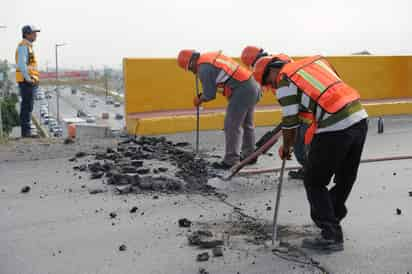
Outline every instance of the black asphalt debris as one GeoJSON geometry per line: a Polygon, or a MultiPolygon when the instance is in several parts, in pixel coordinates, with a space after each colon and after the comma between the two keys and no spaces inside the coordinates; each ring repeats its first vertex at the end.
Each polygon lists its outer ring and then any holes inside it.
{"type": "Polygon", "coordinates": [[[109,215],[112,219],[117,217],[117,213],[113,212],[112,211],[109,215]]]}
{"type": "Polygon", "coordinates": [[[202,248],[212,248],[224,245],[223,240],[213,237],[213,233],[209,231],[205,230],[197,230],[189,235],[188,238],[189,244],[198,246],[202,248]]]}
{"type": "Polygon", "coordinates": [[[21,189],[21,193],[28,193],[31,189],[31,187],[29,186],[25,186],[21,189]]]}
{"type": "Polygon", "coordinates": [[[123,244],[119,246],[119,251],[126,251],[127,250],[127,246],[124,244],[123,244]]]}
{"type": "Polygon", "coordinates": [[[411,198],[412,196],[412,191],[409,191],[408,193],[411,198]]]}
{"type": "Polygon", "coordinates": [[[401,209],[397,208],[396,210],[396,214],[399,215],[403,214],[402,213],[401,209]]]}
{"type": "Polygon", "coordinates": [[[191,226],[191,221],[186,218],[183,218],[178,220],[179,227],[184,227],[186,228],[191,226]]]}
{"type": "Polygon", "coordinates": [[[106,192],[107,191],[101,188],[92,188],[94,189],[89,189],[89,194],[93,194],[92,195],[106,192]]]}
{"type": "Polygon", "coordinates": [[[131,208],[129,212],[132,213],[136,213],[138,209],[138,208],[139,207],[135,206],[131,208]]]}
{"type": "Polygon", "coordinates": [[[199,268],[199,272],[197,273],[202,274],[209,274],[209,273],[206,269],[202,268],[199,268]]]}
{"type": "Polygon", "coordinates": [[[214,257],[219,257],[223,256],[223,251],[221,246],[216,246],[218,247],[215,247],[212,249],[212,253],[214,257]]]}
{"type": "Polygon", "coordinates": [[[147,137],[143,136],[138,139],[132,138],[119,142],[116,147],[107,149],[95,148],[99,150],[89,154],[85,152],[77,152],[73,158],[77,161],[82,161],[77,159],[88,155],[94,157],[95,161],[88,157],[89,164],[78,164],[72,168],[77,171],[89,172],[92,179],[108,178],[101,180],[110,185],[116,186],[128,186],[116,191],[120,194],[129,193],[140,193],[143,191],[151,191],[171,193],[176,192],[213,192],[215,189],[207,184],[208,179],[215,176],[213,169],[210,169],[210,163],[201,157],[196,157],[189,146],[190,144],[185,142],[175,143],[169,141],[164,137],[147,137]],[[156,166],[156,161],[164,163],[174,167],[172,168],[164,166],[156,166]]]}
{"type": "Polygon", "coordinates": [[[197,261],[201,262],[206,261],[210,260],[209,259],[209,254],[208,252],[204,252],[197,255],[197,261]]]}

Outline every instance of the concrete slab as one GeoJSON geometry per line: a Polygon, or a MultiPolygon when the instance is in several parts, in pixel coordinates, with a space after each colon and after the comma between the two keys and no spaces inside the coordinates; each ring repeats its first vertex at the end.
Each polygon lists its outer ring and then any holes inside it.
{"type": "MultiPolygon", "coordinates": [[[[199,268],[204,268],[211,273],[322,273],[320,269],[308,264],[311,258],[318,261],[323,268],[333,273],[406,273],[412,270],[411,256],[412,232],[412,199],[407,192],[411,191],[412,161],[383,162],[363,164],[360,169],[358,180],[348,202],[349,214],[343,224],[345,235],[345,251],[331,254],[323,254],[302,250],[294,257],[291,253],[274,255],[270,250],[250,242],[254,235],[246,233],[229,233],[240,229],[243,225],[238,219],[246,220],[251,224],[260,224],[264,231],[270,231],[278,173],[246,177],[235,177],[232,181],[224,183],[216,179],[212,180],[227,197],[224,201],[215,196],[157,194],[160,199],[153,199],[153,194],[114,195],[111,191],[94,195],[88,194],[88,188],[103,186],[100,181],[90,180],[83,174],[75,174],[67,160],[75,151],[92,149],[92,144],[84,143],[64,146],[60,144],[41,145],[19,144],[0,148],[0,246],[0,273],[199,273],[199,268]],[[225,239],[224,256],[200,263],[195,261],[197,254],[205,251],[187,245],[188,228],[178,228],[177,219],[187,217],[194,222],[193,230],[206,227],[231,236],[225,239]],[[19,192],[24,185],[31,185],[31,191],[25,195],[19,192]],[[135,215],[128,212],[133,206],[139,207],[135,215]],[[108,214],[114,210],[118,216],[112,220],[108,214]],[[118,251],[121,244],[127,245],[127,251],[118,251]],[[397,207],[403,211],[401,215],[396,214],[397,207]],[[289,258],[285,260],[277,256],[289,258]]],[[[303,237],[316,234],[308,213],[309,209],[301,182],[294,180],[286,180],[283,188],[279,221],[281,226],[280,235],[282,240],[298,247],[303,237]]],[[[364,157],[373,157],[412,154],[412,117],[385,117],[385,134],[377,134],[376,120],[371,121],[364,157]]],[[[211,154],[222,155],[223,133],[214,131],[201,133],[201,148],[211,154]]],[[[259,161],[258,167],[280,166],[280,160],[265,155],[259,161]]],[[[175,141],[194,141],[194,133],[167,136],[175,141]]],[[[113,141],[103,140],[98,146],[113,145],[113,141]]],[[[265,129],[259,127],[257,135],[262,135],[265,129]]],[[[297,164],[293,160],[288,165],[297,164]]]]}

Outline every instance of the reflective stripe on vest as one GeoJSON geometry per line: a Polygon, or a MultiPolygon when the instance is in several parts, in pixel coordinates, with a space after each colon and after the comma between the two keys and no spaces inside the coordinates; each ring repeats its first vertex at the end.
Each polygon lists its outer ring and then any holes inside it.
{"type": "Polygon", "coordinates": [[[331,65],[327,62],[325,58],[321,56],[316,56],[307,58],[287,64],[283,67],[278,76],[277,83],[285,76],[289,78],[295,85],[317,103],[325,111],[329,113],[336,113],[348,104],[360,98],[359,93],[354,89],[343,82],[331,65]]]}
{"type": "Polygon", "coordinates": [[[304,139],[304,143],[306,144],[310,144],[313,138],[317,128],[317,123],[314,115],[312,114],[314,113],[306,112],[299,112],[299,117],[301,121],[309,126],[305,133],[304,139]]]}
{"type": "MultiPolygon", "coordinates": [[[[39,72],[37,68],[37,61],[34,52],[32,48],[32,45],[25,40],[22,40],[18,45],[18,47],[22,46],[23,45],[27,47],[29,52],[29,54],[27,62],[27,67],[28,73],[33,80],[38,81],[39,81],[39,72]]],[[[24,77],[22,73],[20,72],[18,68],[16,68],[16,82],[24,82],[24,77]]],[[[16,50],[15,57],[16,64],[18,64],[18,48],[16,50]]]]}
{"type": "MultiPolygon", "coordinates": [[[[252,76],[252,72],[247,69],[243,67],[232,59],[224,55],[220,52],[213,52],[202,54],[199,58],[197,63],[198,67],[201,64],[210,64],[214,66],[219,69],[221,69],[232,78],[240,82],[247,81],[252,76]]],[[[224,85],[226,83],[221,83],[216,86],[221,90],[223,88],[223,95],[229,97],[230,97],[232,92],[230,88],[224,85]]]]}

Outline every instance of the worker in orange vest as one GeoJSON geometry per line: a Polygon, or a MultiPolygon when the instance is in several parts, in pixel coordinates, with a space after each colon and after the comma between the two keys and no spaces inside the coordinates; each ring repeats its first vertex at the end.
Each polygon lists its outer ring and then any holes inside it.
{"type": "MultiPolygon", "coordinates": [[[[215,99],[218,91],[228,99],[228,104],[224,123],[225,141],[225,155],[223,161],[218,163],[214,163],[213,167],[219,169],[229,169],[240,161],[240,159],[248,156],[255,151],[255,140],[254,117],[255,106],[259,101],[261,92],[259,86],[252,76],[252,72],[241,66],[232,59],[224,55],[220,51],[214,52],[209,52],[201,54],[194,50],[181,50],[177,59],[179,67],[197,74],[202,84],[203,92],[200,96],[195,96],[193,104],[198,107],[203,103],[215,99]]],[[[257,159],[251,163],[256,163],[257,159]]]]}
{"type": "Polygon", "coordinates": [[[360,96],[357,91],[342,81],[335,70],[323,56],[308,57],[292,63],[286,63],[278,59],[268,56],[258,60],[254,69],[254,77],[262,85],[268,86],[276,89],[276,96],[282,108],[283,144],[279,151],[281,159],[290,159],[291,149],[296,139],[296,134],[299,123],[298,115],[301,108],[306,109],[313,115],[314,121],[305,137],[307,143],[311,141],[311,146],[307,160],[304,181],[312,219],[321,230],[320,237],[303,240],[302,247],[334,251],[343,250],[343,236],[341,221],[347,214],[345,203],[355,182],[363,148],[367,133],[367,114],[360,101],[360,96]],[[334,175],[334,186],[328,190],[327,186],[334,175]]]}
{"type": "MultiPolygon", "coordinates": [[[[300,124],[298,129],[296,141],[293,147],[293,152],[298,162],[302,167],[297,170],[291,170],[288,174],[290,178],[294,179],[303,180],[304,178],[304,172],[305,162],[309,147],[309,144],[305,144],[304,139],[308,126],[312,121],[308,120],[308,116],[309,114],[302,111],[299,116],[300,120],[300,124]]],[[[244,64],[253,69],[253,68],[256,63],[260,58],[270,56],[278,59],[286,63],[293,62],[293,60],[289,56],[284,54],[270,55],[262,48],[254,46],[246,46],[243,50],[241,54],[241,59],[244,64]]],[[[270,87],[275,96],[276,91],[274,88],[270,87]]]]}

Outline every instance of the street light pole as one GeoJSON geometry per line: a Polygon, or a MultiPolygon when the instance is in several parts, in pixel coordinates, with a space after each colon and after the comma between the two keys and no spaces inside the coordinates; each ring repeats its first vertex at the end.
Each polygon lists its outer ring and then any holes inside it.
{"type": "MultiPolygon", "coordinates": [[[[0,141],[3,137],[3,129],[2,114],[1,106],[2,102],[2,93],[4,92],[1,92],[0,95],[0,141]]],[[[0,28],[4,29],[8,27],[7,26],[1,25],[0,24],[0,28]]]]}
{"type": "Polygon", "coordinates": [[[57,120],[60,125],[60,111],[59,107],[60,93],[58,75],[58,47],[66,45],[65,43],[60,43],[62,44],[55,44],[55,51],[56,73],[56,96],[57,114],[57,120]]]}

